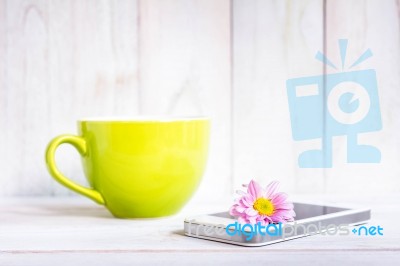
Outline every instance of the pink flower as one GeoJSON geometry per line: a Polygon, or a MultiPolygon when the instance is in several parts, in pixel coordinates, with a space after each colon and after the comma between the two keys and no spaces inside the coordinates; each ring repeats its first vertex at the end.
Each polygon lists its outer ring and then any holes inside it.
{"type": "Polygon", "coordinates": [[[259,221],[262,225],[272,223],[283,223],[294,220],[295,214],[292,202],[288,201],[288,197],[287,194],[280,192],[276,192],[279,185],[279,181],[273,181],[264,189],[255,181],[251,179],[249,185],[242,185],[247,188],[247,192],[240,191],[236,192],[243,197],[236,200],[234,205],[230,209],[229,213],[233,216],[237,217],[239,222],[242,223],[257,224],[259,221]]]}

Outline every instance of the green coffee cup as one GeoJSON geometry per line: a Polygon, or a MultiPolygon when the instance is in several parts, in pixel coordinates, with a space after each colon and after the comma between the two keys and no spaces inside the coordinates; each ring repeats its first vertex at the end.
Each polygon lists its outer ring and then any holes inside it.
{"type": "Polygon", "coordinates": [[[177,213],[191,197],[199,185],[205,168],[208,150],[210,123],[207,118],[199,117],[190,118],[149,118],[127,119],[83,119],[78,121],[78,129],[79,135],[61,135],[55,138],[49,143],[46,153],[46,161],[49,172],[62,185],[103,205],[116,217],[123,218],[156,217],[168,216],[177,213]],[[90,188],[77,184],[63,175],[56,166],[54,157],[57,147],[64,143],[70,143],[81,153],[84,172],[90,185],[90,188]]]}

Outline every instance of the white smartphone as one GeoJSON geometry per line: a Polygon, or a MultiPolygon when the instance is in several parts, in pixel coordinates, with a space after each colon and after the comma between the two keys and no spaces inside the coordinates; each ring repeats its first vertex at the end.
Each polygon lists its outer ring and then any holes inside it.
{"type": "Polygon", "coordinates": [[[262,246],[315,234],[328,234],[330,235],[339,234],[343,235],[355,233],[349,230],[349,226],[359,225],[366,223],[370,220],[371,214],[370,209],[364,208],[356,208],[337,206],[332,206],[295,202],[294,207],[296,214],[296,221],[283,224],[271,224],[263,226],[260,223],[255,225],[238,223],[236,219],[225,212],[189,217],[184,220],[184,231],[187,236],[216,241],[243,246],[262,246]]]}

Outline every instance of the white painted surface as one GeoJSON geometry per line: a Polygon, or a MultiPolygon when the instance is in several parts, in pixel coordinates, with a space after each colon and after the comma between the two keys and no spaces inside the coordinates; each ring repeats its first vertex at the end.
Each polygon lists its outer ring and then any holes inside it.
{"type": "Polygon", "coordinates": [[[139,71],[140,101],[140,112],[144,114],[189,115],[202,115],[210,117],[212,121],[212,127],[209,156],[207,168],[202,184],[198,193],[200,197],[213,196],[215,200],[230,194],[231,187],[229,185],[231,177],[230,161],[231,147],[230,133],[231,129],[231,86],[230,73],[231,69],[230,58],[230,1],[226,0],[220,1],[209,0],[203,1],[140,1],[139,56],[140,67],[139,71]]]}
{"type": "MultiPolygon", "coordinates": [[[[399,89],[400,81],[400,45],[399,2],[387,0],[383,1],[370,0],[365,2],[353,1],[327,1],[327,56],[340,66],[340,54],[337,40],[349,38],[345,71],[348,71],[348,67],[367,49],[371,49],[373,56],[351,70],[375,69],[377,77],[380,106],[383,127],[381,131],[359,134],[359,143],[374,146],[380,149],[382,158],[380,164],[346,164],[346,138],[341,136],[334,139],[334,146],[333,155],[335,167],[326,171],[326,192],[331,193],[342,191],[346,193],[381,193],[387,191],[399,191],[400,185],[400,166],[399,162],[400,156],[400,141],[398,132],[400,128],[399,110],[400,93],[399,89]]],[[[328,67],[326,73],[336,73],[341,72],[328,67]]]]}
{"type": "MultiPolygon", "coordinates": [[[[200,192],[200,197],[212,195],[217,199],[230,194],[230,89],[230,1],[137,1],[133,0],[115,1],[2,1],[0,3],[0,57],[2,61],[0,71],[0,135],[1,143],[0,156],[1,182],[0,195],[74,195],[52,180],[46,170],[44,162],[44,150],[51,138],[59,134],[76,132],[76,119],[86,116],[152,114],[179,115],[208,115],[213,121],[213,130],[208,168],[200,192]]],[[[78,155],[72,147],[62,146],[56,157],[61,171],[79,183],[86,184],[81,168],[78,155]]]]}
{"type": "MultiPolygon", "coordinates": [[[[275,265],[286,265],[291,262],[300,265],[352,265],[356,264],[375,265],[379,263],[394,264],[400,257],[400,237],[397,221],[400,215],[398,207],[400,199],[397,194],[376,199],[363,199],[339,196],[319,197],[332,204],[359,204],[372,208],[372,219],[369,225],[380,225],[383,229],[384,236],[359,236],[355,235],[341,236],[316,235],[257,248],[242,247],[183,236],[183,218],[188,215],[227,210],[231,203],[189,204],[178,216],[154,219],[138,219],[126,220],[113,218],[104,208],[87,200],[66,198],[16,198],[3,201],[0,205],[0,265],[50,265],[55,262],[59,265],[81,265],[85,264],[108,265],[125,265],[130,264],[147,265],[151,264],[160,265],[183,265],[192,264],[197,265],[229,263],[234,266],[252,262],[256,265],[264,265],[269,262],[275,265]]],[[[301,200],[314,200],[316,196],[301,196],[301,200]]]]}
{"type": "Polygon", "coordinates": [[[324,192],[324,178],[322,169],[299,169],[297,163],[297,156],[314,141],[294,142],[292,138],[286,86],[286,80],[293,77],[320,75],[323,69],[320,63],[313,59],[316,50],[323,48],[323,10],[322,1],[294,1],[289,3],[282,1],[249,1],[239,0],[234,2],[234,23],[233,27],[234,43],[234,70],[233,74],[234,104],[233,114],[234,118],[234,166],[235,187],[239,187],[243,183],[247,183],[250,178],[255,178],[262,181],[265,185],[273,179],[281,181],[284,190],[290,192],[324,192]]]}
{"type": "MultiPolygon", "coordinates": [[[[1,98],[0,115],[3,121],[0,135],[5,144],[1,148],[1,195],[49,195],[72,194],[54,182],[46,172],[44,161],[45,147],[52,137],[64,133],[76,133],[76,121],[79,117],[94,115],[129,115],[137,113],[137,16],[136,1],[88,1],[1,1],[1,9],[4,15],[0,24],[5,26],[6,33],[0,37],[6,41],[0,53],[4,59],[1,64],[4,69],[1,82],[1,98]]],[[[78,153],[73,149],[62,147],[58,155],[61,171],[81,183],[86,183],[81,170],[78,153]]]]}
{"type": "MultiPolygon", "coordinates": [[[[300,193],[311,192],[373,194],[400,191],[399,166],[400,144],[396,133],[400,127],[399,113],[400,57],[398,0],[341,1],[326,0],[326,44],[329,57],[337,56],[337,38],[349,38],[349,56],[356,56],[366,48],[371,48],[375,56],[360,67],[375,68],[377,72],[384,130],[359,136],[363,142],[378,146],[382,152],[382,163],[378,165],[345,165],[345,137],[334,138],[334,169],[300,169],[297,165],[297,156],[304,150],[320,146],[320,140],[297,142],[292,140],[285,85],[287,78],[323,74],[322,64],[313,58],[317,50],[323,51],[324,0],[282,1],[274,0],[166,1],[152,0],[94,1],[0,0],[0,196],[31,195],[75,195],[52,180],[45,168],[43,156],[45,147],[51,138],[62,133],[76,133],[75,120],[84,116],[152,114],[194,114],[209,115],[213,120],[213,133],[208,168],[201,186],[196,196],[196,200],[228,198],[240,184],[256,178],[266,185],[272,179],[281,180],[284,191],[300,193]]],[[[61,170],[79,183],[86,183],[76,151],[69,146],[60,148],[57,157],[61,170]]]]}

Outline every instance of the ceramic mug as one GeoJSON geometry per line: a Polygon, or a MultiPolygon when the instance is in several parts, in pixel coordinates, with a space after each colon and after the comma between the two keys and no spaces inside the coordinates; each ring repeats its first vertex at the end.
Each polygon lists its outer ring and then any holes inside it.
{"type": "Polygon", "coordinates": [[[46,164],[51,175],[62,185],[103,205],[117,218],[159,217],[171,215],[179,211],[194,193],[200,182],[205,168],[208,150],[210,122],[206,117],[192,117],[190,118],[150,118],[128,119],[83,119],[78,121],[78,129],[79,135],[61,135],[55,138],[49,143],[46,153],[46,164]],[[78,184],[64,176],[57,168],[55,162],[55,152],[58,146],[64,143],[70,143],[81,153],[84,172],[90,185],[90,189],[78,184]]]}

